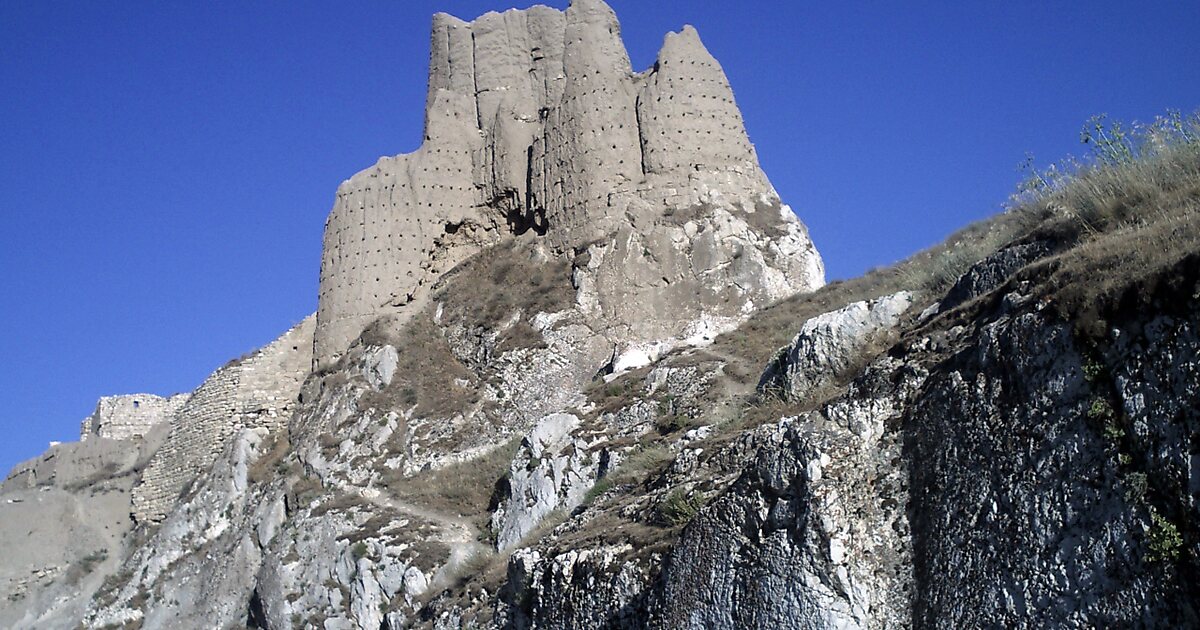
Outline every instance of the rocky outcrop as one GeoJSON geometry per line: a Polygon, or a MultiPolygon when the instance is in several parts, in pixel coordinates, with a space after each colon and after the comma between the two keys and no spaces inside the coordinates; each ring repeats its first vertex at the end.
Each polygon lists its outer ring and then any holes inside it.
{"type": "Polygon", "coordinates": [[[502,551],[514,546],[549,514],[556,510],[570,510],[579,504],[601,473],[600,456],[589,452],[588,445],[571,434],[579,427],[580,419],[570,414],[560,413],[544,417],[523,440],[517,454],[513,459],[507,477],[508,492],[492,515],[491,526],[496,536],[496,547],[502,551]]]}
{"type": "Polygon", "coordinates": [[[1053,250],[1049,243],[1041,241],[1016,244],[1003,248],[973,265],[955,283],[937,306],[938,311],[947,311],[978,297],[997,289],[1017,271],[1033,262],[1050,254],[1053,250]]]}
{"type": "Polygon", "coordinates": [[[822,628],[969,627],[1050,623],[1067,627],[1193,625],[1197,619],[1188,572],[1194,547],[1184,532],[1195,517],[1195,476],[1187,451],[1196,433],[1197,401],[1193,373],[1200,362],[1195,305],[1200,269],[1195,256],[1127,291],[1132,295],[1177,277],[1143,301],[1155,314],[1128,307],[1114,312],[1106,339],[1080,337],[1041,298],[1045,287],[1027,283],[985,300],[968,323],[928,328],[868,364],[840,394],[813,411],[761,426],[714,450],[683,446],[674,451],[672,462],[627,500],[602,499],[513,557],[498,613],[508,627],[822,628]],[[602,535],[593,522],[609,530],[633,525],[639,519],[685,514],[686,522],[662,559],[633,552],[655,546],[632,535],[602,535]]]}
{"type": "Polygon", "coordinates": [[[262,553],[260,545],[277,529],[280,515],[275,501],[253,501],[248,477],[253,463],[262,455],[266,428],[238,430],[213,457],[212,467],[190,480],[194,488],[154,530],[143,530],[147,536],[123,559],[120,576],[99,591],[83,620],[90,627],[137,624],[147,627],[227,625],[230,619],[245,615],[246,601],[262,553]]]}
{"type": "MultiPolygon", "coordinates": [[[[933,373],[903,422],[909,446],[914,545],[916,549],[914,623],[959,625],[1043,623],[1073,627],[1108,625],[1191,625],[1197,622],[1193,584],[1185,575],[1183,539],[1171,536],[1194,518],[1187,450],[1197,434],[1195,386],[1183,384],[1200,360],[1195,313],[1181,314],[1197,299],[1195,286],[1153,301],[1158,315],[1126,311],[1113,321],[1108,340],[1082,339],[1026,288],[1005,296],[1009,311],[955,332],[961,352],[933,373]],[[1140,411],[1148,404],[1176,410],[1151,418],[1140,411]]],[[[1196,270],[1193,263],[1169,273],[1194,282],[1196,270]]]]}
{"type": "MultiPolygon", "coordinates": [[[[665,562],[660,580],[653,593],[649,626],[659,628],[892,628],[907,625],[904,596],[911,578],[906,566],[910,553],[902,533],[907,530],[903,474],[889,465],[888,458],[900,456],[900,445],[893,434],[880,443],[877,432],[863,440],[844,427],[814,429],[815,417],[781,422],[754,455],[754,460],[728,491],[702,511],[683,532],[665,562]]],[[[879,423],[887,419],[864,416],[863,421],[879,423]]]]}
{"type": "Polygon", "coordinates": [[[760,379],[759,389],[775,391],[793,400],[806,400],[814,396],[822,387],[828,387],[861,369],[866,358],[872,355],[867,351],[871,345],[882,346],[888,345],[889,335],[899,324],[901,315],[912,305],[913,296],[908,291],[872,300],[856,302],[837,310],[814,317],[803,324],[800,331],[788,346],[781,348],[760,379]]]}

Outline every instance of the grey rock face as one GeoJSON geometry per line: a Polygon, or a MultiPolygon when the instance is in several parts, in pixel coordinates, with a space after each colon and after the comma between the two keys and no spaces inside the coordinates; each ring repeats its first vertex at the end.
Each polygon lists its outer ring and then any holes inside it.
{"type": "Polygon", "coordinates": [[[590,467],[582,459],[584,444],[577,445],[571,437],[571,432],[579,426],[579,418],[569,414],[553,414],[542,419],[522,441],[521,447],[510,468],[508,479],[509,491],[507,497],[493,514],[492,527],[496,532],[498,549],[505,550],[517,544],[523,536],[533,530],[544,517],[561,505],[568,510],[579,502],[596,477],[594,462],[590,467]]]}
{"type": "MultiPolygon", "coordinates": [[[[781,425],[773,443],[760,449],[752,466],[721,499],[714,502],[686,528],[666,561],[649,625],[662,628],[849,628],[892,627],[906,621],[902,612],[889,609],[890,599],[904,590],[906,550],[896,532],[906,519],[901,509],[885,509],[879,490],[886,489],[893,500],[903,499],[901,475],[882,465],[877,442],[863,443],[844,430],[820,432],[795,425],[781,425]],[[861,490],[869,478],[880,482],[874,492],[861,490]]],[[[898,453],[899,447],[893,441],[884,452],[898,453]]]]}
{"type": "MultiPolygon", "coordinates": [[[[1116,342],[1109,356],[1089,357],[1089,362],[1117,360],[1113,370],[1102,370],[1092,378],[1103,391],[1105,375],[1110,378],[1117,403],[1112,406],[1123,413],[1125,421],[1121,428],[1127,433],[1118,440],[1129,440],[1128,452],[1143,453],[1147,483],[1159,484],[1171,496],[1183,498],[1182,504],[1175,507],[1182,520],[1195,522],[1200,516],[1200,453],[1190,446],[1200,431],[1200,406],[1196,402],[1200,393],[1197,356],[1200,352],[1200,332],[1194,319],[1179,313],[1157,315],[1147,322],[1125,320],[1116,324],[1116,342]]],[[[1136,485],[1137,479],[1126,480],[1136,485]]]]}
{"type": "Polygon", "coordinates": [[[873,300],[856,302],[840,309],[811,318],[802,325],[800,331],[788,346],[781,349],[774,360],[760,379],[759,389],[777,389],[792,400],[806,400],[820,388],[828,385],[860,368],[865,350],[870,344],[882,341],[899,324],[900,316],[912,305],[912,295],[906,291],[873,300]]]}
{"type": "Polygon", "coordinates": [[[122,579],[94,599],[84,620],[89,628],[140,622],[144,627],[167,627],[173,624],[194,625],[224,625],[243,612],[261,556],[259,536],[250,534],[259,526],[266,532],[276,513],[272,501],[254,502],[249,481],[250,468],[263,450],[266,428],[240,430],[215,457],[214,467],[193,481],[194,488],[142,544],[135,547],[122,563],[122,579]],[[154,606],[144,604],[156,592],[169,592],[172,596],[153,598],[154,606]]]}
{"type": "Polygon", "coordinates": [[[1014,272],[1036,260],[1051,253],[1052,249],[1046,242],[1034,242],[1005,247],[972,266],[950,289],[939,305],[939,310],[946,311],[977,297],[984,295],[1000,287],[1014,272]]]}
{"type": "MultiPolygon", "coordinates": [[[[996,311],[979,313],[973,323],[919,339],[866,367],[843,394],[813,411],[763,428],[698,461],[682,450],[658,484],[711,477],[723,465],[742,472],[689,521],[660,565],[637,560],[608,543],[565,552],[559,542],[584,525],[563,524],[543,543],[513,558],[509,596],[498,608],[515,627],[629,627],[694,628],[959,627],[1055,625],[1066,627],[1195,625],[1194,588],[1183,574],[1189,543],[1164,532],[1182,531],[1195,513],[1195,458],[1186,452],[1197,433],[1196,370],[1200,362],[1200,340],[1191,306],[1199,294],[1184,281],[1184,294],[1156,297],[1158,316],[1135,310],[1115,316],[1108,341],[1083,343],[1040,301],[1012,293],[996,301],[996,311]],[[586,552],[608,553],[598,572],[586,552]],[[607,609],[587,598],[597,591],[606,598],[607,609]]],[[[577,520],[598,519],[588,508],[577,520]]]]}
{"type": "Polygon", "coordinates": [[[391,384],[399,364],[399,355],[395,347],[388,345],[369,351],[364,357],[364,373],[367,380],[375,389],[382,389],[391,384]]]}
{"type": "MultiPolygon", "coordinates": [[[[1111,396],[1107,385],[1087,376],[1092,370],[1068,328],[1043,312],[1024,312],[981,326],[970,350],[931,377],[905,423],[911,442],[914,546],[916,550],[914,623],[960,625],[1041,623],[1064,626],[1190,624],[1197,620],[1173,565],[1149,562],[1147,532],[1153,528],[1148,512],[1167,509],[1137,495],[1136,486],[1179,477],[1151,467],[1142,474],[1142,454],[1125,461],[1119,418],[1092,410],[1106,408],[1094,402],[1111,396]]],[[[1121,372],[1157,364],[1161,370],[1171,359],[1137,354],[1123,358],[1121,372]]],[[[1183,430],[1174,419],[1164,416],[1142,426],[1149,432],[1183,430]]],[[[1186,401],[1159,380],[1152,399],[1186,401]]],[[[1149,328],[1142,343],[1155,348],[1165,330],[1149,328]]],[[[1193,336],[1185,362],[1193,365],[1198,355],[1193,336]]]]}
{"type": "Polygon", "coordinates": [[[652,571],[642,564],[626,562],[623,557],[631,550],[625,545],[566,551],[546,558],[536,550],[517,550],[509,563],[506,589],[500,593],[501,602],[496,626],[516,629],[581,627],[596,628],[643,628],[644,610],[644,593],[652,578],[652,571]]]}

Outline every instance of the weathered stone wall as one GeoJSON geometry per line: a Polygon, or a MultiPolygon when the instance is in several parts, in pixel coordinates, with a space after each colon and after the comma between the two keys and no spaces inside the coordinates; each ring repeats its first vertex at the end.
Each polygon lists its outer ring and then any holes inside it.
{"type": "Polygon", "coordinates": [[[748,138],[740,111],[735,103],[732,90],[721,66],[705,48],[694,28],[687,26],[680,32],[667,34],[653,70],[645,77],[638,101],[638,108],[643,168],[647,174],[660,175],[667,179],[659,188],[686,188],[691,174],[698,171],[723,171],[745,174],[745,180],[739,183],[745,193],[769,190],[770,186],[758,166],[756,153],[748,138]]]}
{"type": "Polygon", "coordinates": [[[317,355],[329,357],[343,350],[372,319],[389,310],[399,310],[423,295],[423,288],[436,276],[478,248],[459,254],[454,246],[459,229],[463,229],[462,237],[475,230],[476,214],[474,210],[476,195],[472,182],[471,156],[478,142],[473,111],[468,111],[461,99],[435,97],[426,144],[413,154],[381,159],[374,167],[359,173],[339,186],[335,207],[326,223],[320,281],[318,318],[323,334],[316,339],[317,355]]]}
{"type": "Polygon", "coordinates": [[[234,434],[244,428],[264,427],[273,431],[284,424],[296,402],[300,388],[312,364],[312,340],[315,318],[311,316],[276,340],[249,357],[222,367],[207,378],[178,412],[166,440],[144,471],[132,499],[134,517],[141,522],[161,520],[174,506],[189,483],[209,468],[234,434]]]}
{"type": "Polygon", "coordinates": [[[544,209],[551,230],[550,238],[557,246],[564,247],[596,239],[611,231],[621,219],[622,208],[610,206],[608,199],[612,193],[631,193],[642,175],[639,134],[636,107],[637,93],[628,57],[620,37],[620,29],[613,11],[602,2],[574,2],[566,13],[565,47],[563,60],[564,88],[561,100],[547,113],[542,141],[535,143],[532,150],[535,167],[531,177],[532,206],[544,209]]]}
{"type": "Polygon", "coordinates": [[[185,393],[166,397],[149,394],[135,394],[101,397],[93,414],[81,421],[80,441],[84,441],[92,437],[101,437],[113,439],[130,439],[143,437],[154,426],[169,422],[187,401],[190,395],[185,393]]]}
{"type": "Polygon", "coordinates": [[[690,26],[666,37],[655,67],[638,75],[632,71],[614,12],[601,0],[574,0],[565,12],[541,6],[485,15],[470,23],[442,14],[434,16],[424,142],[415,153],[385,159],[342,184],[326,227],[315,346],[317,363],[330,364],[374,318],[418,310],[432,281],[448,268],[508,233],[535,232],[544,235],[551,254],[567,258],[604,241],[629,241],[630,230],[647,242],[626,243],[636,255],[612,263],[607,275],[646,278],[636,283],[596,284],[595,300],[612,315],[626,303],[655,304],[618,319],[623,335],[656,339],[687,336],[683,328],[711,312],[734,319],[758,304],[822,285],[823,269],[805,229],[781,203],[759,166],[726,76],[690,26]],[[750,262],[756,275],[773,276],[770,288],[751,288],[729,296],[725,269],[750,262]],[[688,241],[706,229],[705,222],[717,226],[724,242],[716,249],[703,245],[698,262],[688,241]],[[695,309],[674,310],[680,300],[661,298],[666,285],[675,295],[713,294],[699,314],[695,309]],[[725,211],[735,207],[744,214],[764,216],[731,226],[725,211]],[[738,262],[744,246],[763,253],[738,262]]]}

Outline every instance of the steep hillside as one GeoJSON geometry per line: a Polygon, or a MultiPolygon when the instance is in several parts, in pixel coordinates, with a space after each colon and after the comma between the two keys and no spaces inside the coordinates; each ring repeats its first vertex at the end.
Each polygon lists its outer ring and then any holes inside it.
{"type": "Polygon", "coordinates": [[[385,160],[342,184],[326,229],[318,312],[263,349],[221,367],[190,396],[105,399],[84,425],[85,438],[17,467],[0,488],[0,625],[24,628],[608,628],[1183,627],[1199,625],[1200,507],[1200,122],[1171,115],[1131,135],[1094,134],[1090,159],[1033,177],[1009,209],[893,266],[827,286],[806,230],[772,190],[754,156],[723,73],[691,29],[668,35],[653,69],[632,73],[611,10],[598,0],[577,0],[565,13],[542,7],[463,20],[435,17],[425,144],[415,153],[385,160]]]}

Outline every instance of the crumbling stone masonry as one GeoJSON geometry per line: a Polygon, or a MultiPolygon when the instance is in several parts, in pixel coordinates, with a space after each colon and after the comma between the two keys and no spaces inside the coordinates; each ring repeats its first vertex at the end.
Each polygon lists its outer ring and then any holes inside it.
{"type": "Polygon", "coordinates": [[[272,431],[286,424],[312,362],[312,336],[316,317],[310,316],[278,339],[246,358],[232,362],[210,375],[178,411],[165,442],[144,471],[139,485],[133,490],[132,513],[139,522],[161,520],[174,507],[187,484],[209,468],[236,432],[244,428],[264,427],[272,431]]]}
{"type": "Polygon", "coordinates": [[[102,397],[98,402],[95,411],[81,422],[80,440],[85,441],[91,437],[100,437],[125,440],[143,437],[153,427],[170,421],[184,404],[188,401],[190,394],[184,393],[166,397],[149,394],[134,394],[102,397]]]}

